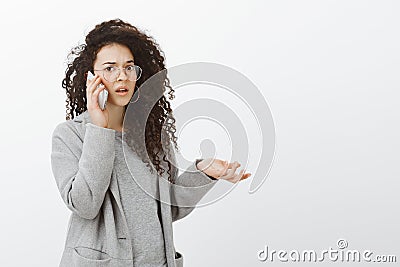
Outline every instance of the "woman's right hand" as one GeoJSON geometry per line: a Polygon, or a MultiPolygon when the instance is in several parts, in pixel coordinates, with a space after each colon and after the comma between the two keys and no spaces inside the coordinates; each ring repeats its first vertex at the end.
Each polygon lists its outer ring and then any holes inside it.
{"type": "Polygon", "coordinates": [[[98,103],[98,97],[100,92],[106,89],[104,85],[98,86],[101,82],[101,77],[96,73],[92,80],[87,80],[86,85],[87,110],[89,112],[92,123],[98,126],[102,127],[107,128],[109,119],[109,115],[107,107],[102,111],[98,103]]]}

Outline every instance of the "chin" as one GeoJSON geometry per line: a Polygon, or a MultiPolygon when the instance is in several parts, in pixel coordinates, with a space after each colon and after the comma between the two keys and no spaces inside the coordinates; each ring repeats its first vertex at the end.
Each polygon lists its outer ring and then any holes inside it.
{"type": "Polygon", "coordinates": [[[130,97],[128,100],[128,96],[126,100],[121,99],[118,101],[112,101],[111,103],[111,101],[106,104],[111,105],[119,107],[123,107],[127,105],[127,103],[128,105],[130,101],[130,97]]]}
{"type": "Polygon", "coordinates": [[[125,101],[120,101],[118,104],[118,106],[123,107],[127,105],[128,103],[129,105],[129,100],[125,101]]]}

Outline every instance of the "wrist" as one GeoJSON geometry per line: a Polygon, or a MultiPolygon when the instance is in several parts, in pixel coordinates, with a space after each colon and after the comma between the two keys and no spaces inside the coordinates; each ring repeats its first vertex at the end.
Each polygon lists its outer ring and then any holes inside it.
{"type": "Polygon", "coordinates": [[[196,159],[196,168],[201,171],[203,171],[201,168],[200,164],[199,163],[203,160],[201,159],[196,159]]]}
{"type": "Polygon", "coordinates": [[[205,172],[203,170],[201,165],[202,165],[201,163],[203,159],[196,159],[196,164],[195,164],[197,169],[199,170],[203,173],[208,177],[213,180],[217,180],[217,178],[215,178],[209,175],[205,172]]]}

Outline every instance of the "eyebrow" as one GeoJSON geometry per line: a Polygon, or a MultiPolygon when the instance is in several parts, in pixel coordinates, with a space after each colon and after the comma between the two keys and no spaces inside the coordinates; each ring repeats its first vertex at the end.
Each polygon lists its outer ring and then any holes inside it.
{"type": "MultiPolygon", "coordinates": [[[[116,64],[116,62],[106,62],[101,65],[110,64],[116,64]]],[[[134,61],[132,60],[128,60],[124,63],[134,63],[134,61]]]]}

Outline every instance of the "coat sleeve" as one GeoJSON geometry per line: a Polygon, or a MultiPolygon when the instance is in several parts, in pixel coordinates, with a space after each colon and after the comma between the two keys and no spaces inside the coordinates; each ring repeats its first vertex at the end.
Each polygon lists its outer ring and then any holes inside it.
{"type": "Polygon", "coordinates": [[[68,208],[82,218],[91,219],[95,218],[99,212],[110,183],[115,154],[114,140],[115,136],[115,130],[105,128],[89,123],[86,124],[86,129],[83,142],[76,132],[75,128],[69,120],[56,126],[52,136],[51,166],[59,191],[64,202],[68,208]]]}
{"type": "MultiPolygon", "coordinates": [[[[182,174],[178,176],[178,172],[177,168],[174,168],[175,176],[175,185],[178,185],[180,187],[172,187],[171,198],[172,202],[176,204],[171,206],[172,218],[172,222],[176,221],[185,217],[189,214],[194,210],[195,206],[204,196],[219,180],[207,175],[203,172],[197,168],[196,163],[203,159],[195,159],[192,163],[182,174]]],[[[173,161],[176,165],[176,158],[173,154],[173,161]]]]}

